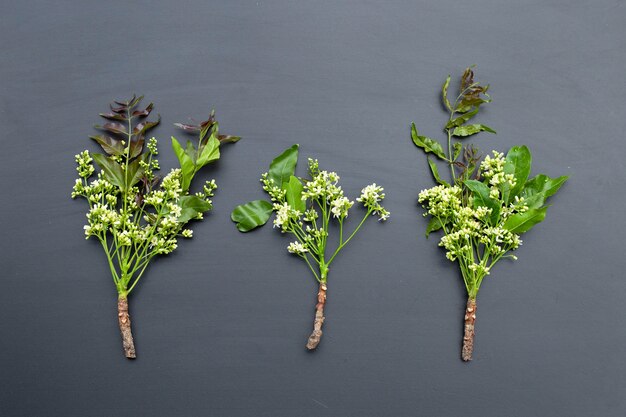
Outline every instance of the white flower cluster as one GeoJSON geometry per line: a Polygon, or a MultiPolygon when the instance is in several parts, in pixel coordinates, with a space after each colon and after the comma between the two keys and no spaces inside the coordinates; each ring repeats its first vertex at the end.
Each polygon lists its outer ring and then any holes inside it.
{"type": "Polygon", "coordinates": [[[271,177],[270,179],[267,172],[263,174],[260,180],[263,184],[263,188],[270,196],[272,202],[281,202],[285,200],[286,191],[281,188],[281,184],[275,184],[275,182],[271,177]]]}
{"type": "Polygon", "coordinates": [[[305,255],[303,254],[310,251],[301,243],[296,241],[297,242],[291,242],[288,246],[287,248],[288,252],[300,256],[305,255]]]}
{"type": "Polygon", "coordinates": [[[161,182],[161,188],[165,199],[172,200],[176,200],[181,196],[182,192],[182,169],[172,169],[163,179],[161,182]]]}
{"type": "Polygon", "coordinates": [[[504,174],[505,159],[504,154],[493,150],[493,158],[488,155],[484,158],[480,165],[480,169],[483,177],[488,180],[490,187],[491,185],[490,197],[495,199],[499,198],[501,189],[503,185],[507,185],[507,188],[515,187],[516,183],[516,180],[513,174],[504,174]]]}
{"type": "Polygon", "coordinates": [[[88,178],[94,173],[95,169],[92,164],[93,160],[88,151],[86,150],[74,156],[77,163],[77,170],[81,178],[88,178]]]}
{"type": "MultiPolygon", "coordinates": [[[[488,250],[492,257],[498,257],[508,251],[517,249],[522,242],[519,236],[505,229],[501,225],[489,226],[489,216],[490,210],[480,206],[476,209],[464,206],[453,218],[448,231],[441,239],[439,245],[447,250],[446,257],[452,262],[461,257],[471,270],[474,270],[473,264],[480,266],[474,259],[472,253],[477,246],[482,245],[488,250]]],[[[488,270],[480,270],[488,275],[488,270]]]]}
{"type": "MultiPolygon", "coordinates": [[[[275,213],[274,226],[280,228],[283,233],[289,232],[297,236],[299,240],[290,244],[287,248],[289,252],[306,258],[306,252],[314,258],[324,253],[328,232],[327,227],[330,217],[334,218],[342,223],[355,203],[345,196],[342,188],[338,185],[339,175],[335,172],[320,170],[318,160],[309,159],[308,164],[311,180],[304,180],[301,196],[302,201],[308,201],[309,205],[303,212],[291,206],[287,200],[286,191],[280,187],[270,178],[268,173],[263,174],[261,180],[264,190],[270,195],[275,213]],[[317,223],[318,218],[322,218],[321,225],[317,223]]],[[[363,203],[370,213],[375,213],[379,215],[381,220],[386,220],[390,213],[379,204],[384,198],[383,188],[373,184],[363,189],[361,197],[357,200],[363,203]]]]}
{"type": "Polygon", "coordinates": [[[461,188],[455,185],[451,187],[440,185],[429,189],[423,190],[419,193],[418,200],[419,203],[423,203],[422,207],[428,210],[423,216],[431,215],[440,218],[444,220],[452,216],[461,209],[461,188]]]}
{"type": "MultiPolygon", "coordinates": [[[[72,199],[81,196],[88,200],[90,207],[87,217],[88,223],[84,227],[86,238],[94,236],[103,241],[107,241],[107,234],[111,236],[117,247],[134,247],[136,251],[141,247],[148,247],[153,253],[168,254],[177,248],[177,236],[188,238],[193,237],[193,231],[189,229],[182,230],[185,224],[178,220],[184,211],[180,204],[180,199],[183,195],[182,184],[182,170],[174,169],[162,179],[159,189],[151,189],[143,196],[138,186],[134,186],[124,191],[107,180],[102,172],[89,184],[88,179],[95,171],[93,160],[87,150],[76,156],[77,168],[80,178],[76,180],[72,193],[72,199]]],[[[148,180],[154,179],[153,169],[158,169],[158,162],[151,156],[157,154],[156,140],[152,137],[147,144],[150,157],[141,161],[141,165],[148,180]]],[[[195,194],[209,203],[216,187],[215,181],[207,181],[202,192],[195,194]]],[[[202,218],[202,213],[197,213],[196,218],[202,218]]]]}
{"type": "Polygon", "coordinates": [[[319,216],[318,212],[313,208],[309,208],[311,209],[306,210],[302,219],[306,222],[313,223],[319,216]]]}
{"type": "Polygon", "coordinates": [[[344,218],[348,216],[349,209],[353,206],[354,202],[343,196],[332,201],[331,206],[331,212],[335,218],[344,218]]]}
{"type": "Polygon", "coordinates": [[[86,179],[76,179],[71,196],[73,198],[80,196],[84,197],[91,203],[104,202],[114,207],[117,202],[117,196],[119,193],[119,189],[105,179],[101,173],[99,173],[97,179],[88,184],[87,184],[86,179]]]}
{"type": "MultiPolygon", "coordinates": [[[[343,191],[341,187],[336,185],[341,177],[334,172],[322,171],[318,171],[317,174],[304,184],[304,189],[302,193],[302,200],[309,199],[314,200],[319,199],[331,202],[342,197],[343,197],[343,191]]],[[[311,163],[317,164],[317,161],[312,160],[311,163]]]]}
{"type": "Polygon", "coordinates": [[[361,194],[356,200],[364,205],[366,209],[371,210],[375,214],[379,215],[379,220],[384,221],[388,219],[390,214],[380,203],[385,197],[384,189],[374,183],[369,185],[362,189],[361,194]]]}
{"type": "Polygon", "coordinates": [[[149,181],[152,181],[155,177],[153,171],[160,169],[159,163],[157,159],[152,157],[158,155],[157,142],[156,138],[153,137],[147,141],[146,147],[148,151],[147,153],[149,157],[146,159],[142,158],[139,160],[139,164],[143,171],[149,181]]]}
{"type": "Polygon", "coordinates": [[[273,227],[279,227],[283,233],[289,231],[294,224],[291,222],[299,223],[299,220],[302,213],[294,209],[286,202],[281,203],[273,203],[273,209],[276,213],[275,218],[273,223],[273,227]]]}
{"type": "MultiPolygon", "coordinates": [[[[445,233],[438,245],[446,249],[446,257],[451,261],[459,260],[475,277],[482,277],[489,274],[489,268],[493,259],[498,259],[507,252],[518,248],[523,243],[518,235],[504,228],[503,224],[510,215],[528,210],[524,203],[523,198],[516,198],[514,202],[508,205],[497,196],[497,200],[500,204],[498,220],[492,219],[493,209],[484,206],[472,207],[464,205],[463,193],[461,188],[457,185],[451,186],[439,185],[419,192],[418,201],[426,211],[425,216],[430,215],[437,219],[444,227],[445,233]],[[477,256],[486,254],[490,255],[481,261],[477,256]]],[[[486,173],[485,178],[490,181],[497,175],[501,175],[504,162],[502,154],[494,154],[495,158],[489,158],[486,163],[481,164],[481,169],[486,173]]]]}
{"type": "Polygon", "coordinates": [[[149,139],[146,145],[147,148],[149,153],[152,155],[158,155],[157,142],[156,138],[154,137],[153,137],[149,139]]]}

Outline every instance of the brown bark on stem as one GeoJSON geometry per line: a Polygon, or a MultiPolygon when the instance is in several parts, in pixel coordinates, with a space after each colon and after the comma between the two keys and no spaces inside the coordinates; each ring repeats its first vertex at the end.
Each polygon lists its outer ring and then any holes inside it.
{"type": "Polygon", "coordinates": [[[464,361],[468,361],[472,360],[472,356],[474,344],[475,329],[476,311],[476,300],[468,297],[468,299],[464,319],[464,332],[462,352],[462,358],[464,361]]]}
{"type": "Polygon", "coordinates": [[[135,347],[131,330],[131,323],[128,308],[128,300],[126,296],[120,296],[118,298],[118,321],[123,343],[124,352],[127,359],[135,359],[136,357],[135,347]]]}
{"type": "Polygon", "coordinates": [[[326,282],[321,282],[319,288],[317,296],[317,301],[315,317],[314,322],[314,329],[310,336],[306,345],[307,349],[312,350],[316,348],[321,341],[322,331],[322,326],[325,319],[324,314],[324,308],[326,301],[326,295],[327,289],[326,282]]]}

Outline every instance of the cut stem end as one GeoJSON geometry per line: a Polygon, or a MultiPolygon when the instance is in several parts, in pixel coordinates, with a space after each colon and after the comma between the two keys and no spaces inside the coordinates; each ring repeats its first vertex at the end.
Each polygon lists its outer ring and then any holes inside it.
{"type": "Polygon", "coordinates": [[[128,308],[128,299],[124,296],[120,296],[118,299],[118,321],[123,343],[124,355],[129,359],[136,359],[136,353],[131,328],[131,323],[128,308]]]}
{"type": "Polygon", "coordinates": [[[476,309],[476,299],[468,298],[464,319],[464,333],[462,351],[462,357],[463,361],[471,361],[473,352],[474,344],[475,331],[476,309]]]}
{"type": "Polygon", "coordinates": [[[309,337],[306,346],[307,349],[312,350],[316,349],[320,342],[323,333],[322,330],[322,326],[325,319],[324,314],[324,308],[326,301],[326,297],[327,287],[325,282],[321,282],[319,288],[317,296],[317,301],[315,317],[314,322],[314,327],[313,331],[309,337]]]}

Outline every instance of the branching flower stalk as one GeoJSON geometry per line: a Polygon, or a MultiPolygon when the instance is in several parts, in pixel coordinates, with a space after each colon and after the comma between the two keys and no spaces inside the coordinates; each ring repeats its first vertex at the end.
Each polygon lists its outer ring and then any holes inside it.
{"type": "Polygon", "coordinates": [[[289,233],[296,239],[287,246],[287,251],[304,260],[319,284],[313,330],[305,346],[310,350],[315,349],[321,341],[327,292],[327,284],[330,267],[336,257],[356,235],[369,216],[376,215],[382,221],[388,219],[390,213],[380,204],[385,196],[383,188],[375,184],[367,185],[356,200],[364,206],[365,212],[357,227],[350,233],[344,232],[344,225],[354,202],[347,198],[338,183],[340,178],[335,172],[320,170],[318,160],[308,159],[309,179],[293,176],[298,154],[298,146],[294,145],[274,160],[270,166],[270,170],[261,177],[263,188],[269,195],[272,203],[260,200],[237,207],[233,212],[232,219],[237,222],[240,231],[246,231],[263,224],[268,220],[271,213],[275,213],[273,225],[283,233],[289,233]],[[330,223],[337,222],[339,231],[334,251],[328,250],[330,223]]]}
{"type": "Polygon", "coordinates": [[[191,238],[193,234],[192,230],[186,227],[191,220],[202,219],[204,213],[210,210],[216,185],[214,180],[206,181],[201,192],[189,194],[189,188],[194,176],[202,166],[219,159],[220,140],[234,142],[237,137],[219,135],[218,126],[213,114],[199,126],[181,125],[186,130],[199,132],[198,146],[194,146],[189,140],[184,150],[176,139],[172,137],[172,145],[182,167],[172,170],[161,180],[154,172],[159,170],[157,142],[155,138],[148,139],[144,153],[145,133],[160,122],[140,121],[149,115],[153,107],[152,102],[143,110],[136,109],[143,97],[134,97],[127,101],[117,101],[111,107],[111,112],[99,114],[112,121],[96,127],[114,135],[99,135],[90,137],[101,145],[106,154],[91,154],[86,150],[76,156],[78,175],[71,198],[84,197],[88,203],[87,223],[84,227],[86,238],[96,238],[102,245],[118,295],[118,319],[125,356],[130,359],[135,358],[136,354],[128,309],[128,297],[140,280],[153,258],[175,251],[178,237],[191,238]],[[101,170],[94,181],[90,179],[96,171],[94,160],[101,170]]]}
{"type": "Polygon", "coordinates": [[[496,151],[482,159],[474,145],[463,146],[460,142],[453,142],[453,138],[462,139],[483,131],[495,133],[494,129],[482,124],[466,124],[471,119],[477,115],[482,105],[491,101],[487,94],[488,86],[482,86],[473,80],[474,74],[471,68],[467,68],[461,78],[459,94],[452,103],[448,98],[449,76],[442,87],[443,104],[450,114],[444,130],[447,134],[447,154],[439,142],[419,134],[414,123],[411,127],[413,142],[427,153],[431,153],[450,166],[452,183],[448,183],[440,177],[436,163],[429,158],[427,160],[434,178],[439,185],[419,192],[418,201],[426,211],[423,216],[430,216],[425,236],[442,229],[443,235],[439,243],[446,251],[447,260],[458,263],[468,296],[464,321],[464,334],[461,359],[468,361],[472,359],[476,314],[476,299],[483,280],[501,259],[518,259],[509,252],[517,249],[522,243],[520,236],[545,218],[547,208],[545,200],[556,193],[568,177],[553,178],[540,174],[529,180],[532,158],[527,146],[513,146],[506,155],[496,151]]]}

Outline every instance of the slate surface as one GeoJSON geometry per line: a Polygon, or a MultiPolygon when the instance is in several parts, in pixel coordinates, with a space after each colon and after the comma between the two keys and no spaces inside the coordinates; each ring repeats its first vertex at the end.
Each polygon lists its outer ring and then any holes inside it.
{"type": "Polygon", "coordinates": [[[0,123],[2,127],[0,239],[0,416],[467,416],[622,416],[626,414],[626,365],[624,219],[624,111],[626,52],[626,7],[622,1],[369,1],[283,1],[3,2],[0,15],[0,123]],[[200,175],[219,182],[214,211],[195,227],[194,240],[182,242],[178,252],[155,263],[130,301],[139,358],[134,363],[123,359],[116,321],[115,293],[100,247],[82,236],[86,203],[68,198],[75,177],[73,154],[98,147],[87,138],[108,102],[135,92],[146,95],[164,120],[153,132],[161,141],[161,166],[168,170],[176,162],[167,145],[171,135],[184,136],[171,125],[190,116],[199,119],[215,106],[223,130],[245,138],[224,150],[220,162],[200,175]],[[483,134],[473,141],[487,151],[527,143],[534,155],[534,173],[572,176],[549,210],[547,221],[525,236],[518,263],[503,262],[493,272],[480,292],[475,360],[468,365],[459,359],[465,297],[456,266],[445,260],[434,239],[424,240],[425,222],[416,206],[416,192],[432,185],[425,158],[410,142],[409,123],[414,120],[425,134],[437,136],[446,117],[438,102],[438,89],[448,72],[457,75],[469,64],[478,64],[478,79],[491,83],[494,101],[478,119],[496,128],[498,136],[483,134]],[[391,219],[387,224],[368,223],[331,270],[325,336],[317,353],[305,352],[304,345],[312,324],[316,284],[304,265],[286,253],[287,238],[269,227],[247,235],[237,233],[228,216],[235,204],[264,196],[257,179],[274,156],[293,143],[301,143],[301,155],[318,157],[323,167],[338,171],[348,195],[356,197],[362,186],[375,181],[386,188],[391,219]]]}

